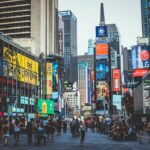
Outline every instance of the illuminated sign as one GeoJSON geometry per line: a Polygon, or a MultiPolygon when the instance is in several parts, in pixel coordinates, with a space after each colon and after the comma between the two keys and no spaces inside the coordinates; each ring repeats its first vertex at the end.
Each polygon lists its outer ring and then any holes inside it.
{"type": "Polygon", "coordinates": [[[38,113],[41,114],[54,114],[54,101],[50,100],[40,99],[38,99],[38,113]]]}
{"type": "Polygon", "coordinates": [[[96,37],[107,37],[107,26],[96,26],[96,37]]]}
{"type": "Polygon", "coordinates": [[[100,60],[96,62],[96,80],[107,80],[109,75],[109,70],[108,63],[107,59],[103,60],[100,60]]]}
{"type": "Polygon", "coordinates": [[[108,44],[96,44],[96,59],[104,59],[108,57],[108,44]]]}
{"type": "Polygon", "coordinates": [[[47,89],[47,95],[51,95],[52,93],[52,63],[47,63],[46,66],[47,80],[47,85],[46,83],[47,89]]]}
{"type": "Polygon", "coordinates": [[[103,100],[107,100],[108,102],[109,98],[109,83],[106,81],[97,81],[96,90],[96,95],[97,101],[103,100]]]}
{"type": "Polygon", "coordinates": [[[144,45],[140,46],[142,45],[139,45],[132,47],[132,63],[133,69],[148,68],[150,67],[150,46],[144,45]]]}
{"type": "Polygon", "coordinates": [[[112,70],[113,82],[113,91],[118,92],[121,90],[120,83],[120,69],[114,69],[112,70]]]}
{"type": "Polygon", "coordinates": [[[145,75],[148,71],[148,69],[134,69],[133,72],[133,77],[141,77],[145,75]]]}
{"type": "Polygon", "coordinates": [[[6,76],[13,77],[17,80],[28,83],[35,85],[38,85],[38,62],[35,61],[21,54],[9,49],[10,48],[4,47],[3,52],[3,61],[4,59],[3,66],[3,75],[6,76]]]}

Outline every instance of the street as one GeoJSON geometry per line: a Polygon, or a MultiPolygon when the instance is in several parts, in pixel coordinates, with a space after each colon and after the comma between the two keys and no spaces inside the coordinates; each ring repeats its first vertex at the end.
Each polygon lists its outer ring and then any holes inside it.
{"type": "Polygon", "coordinates": [[[19,149],[26,150],[24,149],[32,150],[36,150],[40,149],[45,150],[49,149],[54,150],[113,150],[111,149],[120,150],[149,150],[150,146],[147,141],[147,137],[145,136],[142,144],[140,144],[136,141],[114,141],[105,135],[97,134],[98,133],[93,133],[90,131],[89,130],[86,134],[86,137],[84,146],[79,145],[80,141],[79,137],[72,138],[70,132],[65,133],[67,134],[62,133],[61,135],[57,135],[55,136],[55,140],[54,142],[50,142],[46,145],[43,144],[43,141],[40,146],[32,145],[30,145],[30,146],[26,144],[26,135],[21,135],[20,140],[20,142],[18,146],[14,146],[13,142],[14,142],[13,136],[10,136],[9,138],[9,142],[8,146],[4,147],[5,146],[0,145],[0,149],[3,150],[7,150],[11,149],[11,150],[15,149],[19,149]]]}

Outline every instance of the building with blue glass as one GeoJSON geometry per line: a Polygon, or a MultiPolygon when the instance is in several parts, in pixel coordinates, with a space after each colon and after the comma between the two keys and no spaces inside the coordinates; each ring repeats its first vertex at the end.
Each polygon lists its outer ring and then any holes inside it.
{"type": "Polygon", "coordinates": [[[149,42],[150,40],[150,0],[141,0],[141,11],[142,25],[142,31],[143,37],[145,37],[149,38],[149,42]]]}
{"type": "Polygon", "coordinates": [[[72,76],[72,72],[70,71],[71,69],[72,58],[73,56],[77,56],[77,19],[75,15],[69,10],[65,10],[67,11],[59,11],[59,15],[62,16],[64,23],[64,59],[65,75],[65,80],[67,80],[71,81],[72,76]]]}

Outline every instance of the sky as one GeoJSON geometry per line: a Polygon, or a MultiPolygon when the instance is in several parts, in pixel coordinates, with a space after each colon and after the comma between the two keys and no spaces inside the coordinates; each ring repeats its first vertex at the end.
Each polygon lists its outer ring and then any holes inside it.
{"type": "Polygon", "coordinates": [[[88,52],[88,39],[93,38],[91,39],[95,39],[95,26],[99,26],[100,14],[100,3],[104,3],[104,7],[105,21],[106,24],[111,24],[115,23],[116,24],[120,34],[121,44],[125,47],[126,47],[130,48],[131,46],[136,44],[136,40],[138,36],[142,36],[141,15],[141,13],[140,0],[59,0],[59,10],[71,10],[77,18],[77,39],[78,55],[82,55],[86,52],[88,52]]]}

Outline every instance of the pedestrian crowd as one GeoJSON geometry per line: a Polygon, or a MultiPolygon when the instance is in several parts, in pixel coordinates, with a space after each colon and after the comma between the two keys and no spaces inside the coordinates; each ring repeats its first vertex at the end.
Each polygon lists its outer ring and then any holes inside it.
{"type": "Polygon", "coordinates": [[[1,143],[5,146],[9,143],[8,141],[10,134],[13,134],[14,136],[14,145],[18,145],[19,144],[20,134],[26,134],[27,136],[27,142],[29,145],[34,143],[35,144],[40,145],[42,140],[45,145],[49,140],[54,141],[55,133],[60,134],[61,130],[61,128],[63,128],[63,132],[65,133],[67,129],[67,125],[66,121],[62,121],[61,119],[57,119],[56,121],[52,119],[46,120],[48,119],[32,119],[25,124],[26,123],[19,118],[17,118],[14,120],[15,121],[10,123],[7,119],[6,121],[5,119],[0,121],[0,137],[1,143]]]}

